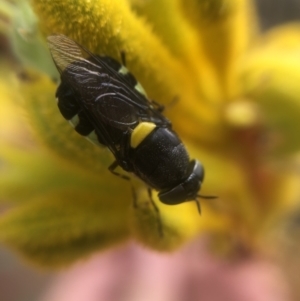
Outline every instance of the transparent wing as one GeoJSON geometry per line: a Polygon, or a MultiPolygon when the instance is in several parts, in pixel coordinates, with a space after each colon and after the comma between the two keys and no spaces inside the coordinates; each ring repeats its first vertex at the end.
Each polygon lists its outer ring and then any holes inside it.
{"type": "Polygon", "coordinates": [[[123,66],[111,58],[98,56],[93,54],[72,40],[63,35],[54,35],[48,37],[49,47],[54,61],[59,71],[64,79],[69,82],[74,91],[81,95],[84,106],[93,113],[97,115],[118,127],[124,129],[129,126],[133,126],[138,119],[150,121],[161,125],[170,123],[153,105],[146,96],[139,92],[135,87],[137,83],[131,73],[125,74],[118,72],[123,66]]]}

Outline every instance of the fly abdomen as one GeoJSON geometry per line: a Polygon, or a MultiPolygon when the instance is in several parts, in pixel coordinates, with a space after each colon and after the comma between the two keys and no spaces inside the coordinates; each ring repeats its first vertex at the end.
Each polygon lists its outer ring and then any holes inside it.
{"type": "Polygon", "coordinates": [[[181,182],[186,176],[189,163],[189,156],[183,144],[176,134],[169,128],[163,127],[156,127],[154,123],[154,126],[150,132],[146,133],[144,139],[139,139],[140,141],[137,145],[133,145],[136,129],[134,130],[132,135],[131,146],[136,146],[131,148],[130,160],[132,161],[135,174],[145,181],[150,186],[158,190],[169,188],[181,182]]]}

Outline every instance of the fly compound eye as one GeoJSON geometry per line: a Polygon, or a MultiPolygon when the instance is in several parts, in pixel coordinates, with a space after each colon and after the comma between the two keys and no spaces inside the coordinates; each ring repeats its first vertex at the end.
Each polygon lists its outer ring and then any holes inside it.
{"type": "Polygon", "coordinates": [[[196,160],[192,160],[189,165],[188,172],[189,170],[188,177],[184,180],[178,185],[166,191],[163,191],[158,194],[160,201],[166,204],[173,205],[182,203],[187,201],[196,200],[198,191],[200,190],[201,184],[204,177],[204,169],[202,165],[196,160]]]}
{"type": "Polygon", "coordinates": [[[160,192],[158,195],[159,198],[162,203],[169,205],[174,205],[179,204],[185,202],[186,198],[186,192],[182,184],[179,184],[179,185],[172,189],[164,192],[160,192]]]}
{"type": "Polygon", "coordinates": [[[190,167],[192,167],[192,170],[191,174],[193,174],[193,175],[198,177],[198,178],[201,183],[203,182],[205,173],[203,165],[198,161],[196,160],[192,160],[190,163],[190,167]]]}

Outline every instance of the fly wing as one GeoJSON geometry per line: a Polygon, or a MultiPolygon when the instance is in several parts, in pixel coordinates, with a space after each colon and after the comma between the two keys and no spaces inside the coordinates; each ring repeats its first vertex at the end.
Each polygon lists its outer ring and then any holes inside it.
{"type": "Polygon", "coordinates": [[[102,115],[102,118],[109,120],[117,126],[131,126],[133,123],[133,119],[145,120],[160,124],[170,124],[170,122],[156,109],[152,102],[149,101],[145,95],[135,88],[138,83],[129,71],[125,74],[118,72],[123,66],[112,58],[99,56],[93,54],[86,49],[64,35],[53,35],[48,37],[49,47],[54,61],[58,70],[63,78],[69,83],[73,90],[81,96],[83,104],[94,113],[102,115]],[[118,117],[122,112],[126,113],[122,116],[118,117]],[[116,111],[116,107],[120,107],[121,109],[116,111]],[[112,104],[107,106],[111,100],[112,104]],[[101,109],[105,108],[105,112],[101,109]]]}
{"type": "Polygon", "coordinates": [[[63,35],[52,35],[47,38],[50,51],[54,62],[58,70],[61,74],[69,65],[76,61],[84,59],[84,54],[82,50],[75,42],[63,35]]]}

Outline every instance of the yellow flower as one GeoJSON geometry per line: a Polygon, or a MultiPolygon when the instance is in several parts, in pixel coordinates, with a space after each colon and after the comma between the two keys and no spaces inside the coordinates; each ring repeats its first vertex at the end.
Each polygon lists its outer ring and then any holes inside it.
{"type": "MultiPolygon", "coordinates": [[[[167,108],[165,113],[188,148],[191,157],[200,160],[206,168],[206,176],[200,193],[204,195],[218,195],[218,200],[202,200],[202,216],[198,215],[194,202],[173,206],[162,205],[154,194],[154,199],[159,209],[164,235],[160,234],[157,225],[157,215],[147,196],[145,185],[132,180],[138,196],[138,208],[132,208],[131,185],[106,170],[114,158],[108,151],[95,147],[76,133],[61,116],[56,106],[55,97],[58,75],[48,65],[50,56],[34,22],[29,29],[22,24],[15,24],[16,31],[28,40],[25,45],[39,45],[31,50],[45,59],[35,62],[37,54],[23,55],[19,48],[20,41],[14,44],[17,55],[23,59],[23,75],[18,84],[21,99],[15,106],[23,108],[37,138],[47,150],[34,143],[26,152],[19,149],[6,138],[2,138],[4,147],[0,152],[0,157],[8,165],[1,169],[0,185],[4,187],[0,195],[1,200],[11,201],[11,207],[0,217],[0,239],[30,259],[44,266],[64,265],[90,253],[133,238],[150,248],[162,251],[174,250],[200,233],[210,236],[215,249],[222,253],[244,250],[251,251],[265,247],[264,242],[270,226],[297,205],[295,180],[298,176],[286,167],[295,162],[295,154],[299,153],[300,103],[299,83],[300,77],[300,31],[297,25],[280,28],[263,35],[259,34],[254,7],[250,0],[194,0],[187,3],[182,0],[121,1],[103,0],[31,0],[44,37],[57,32],[68,36],[93,52],[110,56],[120,61],[120,52],[125,51],[128,68],[142,84],[150,98],[167,106],[176,98],[180,99],[174,106],[167,108]]],[[[21,2],[25,7],[21,11],[30,11],[27,2],[21,2]]]]}

